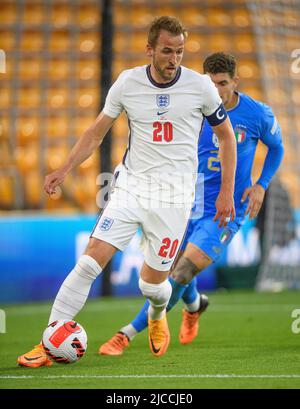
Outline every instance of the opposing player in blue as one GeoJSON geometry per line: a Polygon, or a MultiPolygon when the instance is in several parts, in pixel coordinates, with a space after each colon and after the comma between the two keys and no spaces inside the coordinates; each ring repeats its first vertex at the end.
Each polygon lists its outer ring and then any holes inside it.
{"type": "MultiPolygon", "coordinates": [[[[184,302],[183,317],[179,337],[181,344],[191,343],[198,333],[198,323],[200,315],[205,311],[208,305],[208,298],[203,294],[198,293],[196,285],[196,275],[212,263],[217,261],[240,228],[243,221],[248,214],[251,220],[256,217],[261,207],[266,190],[282,160],[284,152],[280,127],[270,107],[242,93],[236,91],[238,83],[236,61],[233,56],[219,52],[211,55],[205,60],[203,66],[204,70],[211,78],[218,90],[229,116],[236,135],[237,149],[237,164],[234,200],[235,198],[236,217],[234,221],[228,221],[227,227],[219,227],[216,211],[216,201],[220,189],[222,176],[219,157],[219,146],[218,139],[206,120],[200,135],[198,151],[199,164],[198,173],[204,177],[204,190],[199,177],[194,209],[181,250],[179,260],[173,269],[169,278],[172,285],[172,294],[167,308],[167,312],[182,298],[184,302]],[[254,185],[251,180],[251,171],[257,144],[259,140],[267,146],[268,150],[260,177],[254,185]],[[199,218],[201,196],[204,191],[204,197],[202,213],[199,218]]],[[[147,327],[147,312],[150,303],[146,302],[141,310],[132,322],[124,327],[107,342],[99,348],[99,353],[105,355],[121,355],[135,335],[147,327]]]]}

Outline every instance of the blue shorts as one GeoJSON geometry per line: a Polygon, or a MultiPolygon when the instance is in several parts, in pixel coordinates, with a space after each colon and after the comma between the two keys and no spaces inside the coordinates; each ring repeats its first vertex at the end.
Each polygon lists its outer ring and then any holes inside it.
{"type": "Polygon", "coordinates": [[[226,248],[240,228],[241,227],[241,223],[235,221],[231,222],[225,227],[218,228],[219,221],[213,221],[213,216],[208,216],[198,219],[191,219],[189,222],[184,240],[181,246],[181,250],[184,250],[189,242],[194,244],[204,252],[215,262],[219,259],[226,248]]]}

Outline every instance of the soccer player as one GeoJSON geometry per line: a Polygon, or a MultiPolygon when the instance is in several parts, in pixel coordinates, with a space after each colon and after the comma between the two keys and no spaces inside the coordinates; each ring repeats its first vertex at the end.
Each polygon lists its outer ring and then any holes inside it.
{"type": "MultiPolygon", "coordinates": [[[[99,145],[117,117],[125,110],[129,121],[130,134],[128,146],[122,162],[115,173],[115,183],[113,192],[91,235],[87,248],[63,283],[54,302],[48,323],[61,319],[72,320],[85,304],[91,285],[117,250],[124,250],[140,226],[143,232],[142,243],[145,260],[140,273],[139,287],[142,293],[149,301],[149,345],[154,356],[161,356],[166,352],[170,339],[165,310],[171,294],[171,285],[168,280],[169,270],[176,256],[186,228],[194,196],[198,162],[197,157],[197,145],[201,126],[205,115],[220,140],[220,158],[222,166],[222,184],[218,198],[216,217],[221,225],[226,225],[235,215],[233,194],[236,164],[236,145],[232,127],[217,90],[209,76],[200,74],[180,65],[183,55],[186,31],[176,18],[164,16],[155,19],[151,25],[148,35],[147,55],[152,59],[149,65],[123,71],[110,89],[103,110],[91,126],[76,143],[63,166],[46,177],[44,187],[48,194],[53,194],[69,172],[89,157],[99,145]]],[[[19,357],[18,364],[35,367],[50,364],[41,343],[31,351],[19,357]]]]}
{"type": "MultiPolygon", "coordinates": [[[[191,343],[198,333],[198,319],[208,306],[208,298],[203,294],[198,294],[196,286],[196,275],[212,263],[217,261],[239,229],[246,215],[252,219],[256,217],[261,207],[267,187],[280,164],[283,157],[283,148],[280,128],[270,107],[242,93],[236,91],[238,80],[236,68],[236,59],[232,56],[219,52],[211,55],[205,60],[203,66],[204,72],[208,74],[218,89],[235,131],[237,150],[237,165],[234,194],[236,213],[236,221],[230,221],[226,227],[221,227],[213,220],[216,210],[215,205],[221,183],[221,170],[219,152],[220,144],[217,136],[206,119],[200,137],[198,153],[199,166],[198,173],[204,175],[204,212],[202,217],[191,219],[180,254],[184,253],[171,273],[172,294],[167,308],[167,312],[182,298],[185,305],[179,336],[180,342],[184,344],[191,343]],[[251,170],[258,140],[262,141],[268,149],[261,175],[253,186],[251,182],[251,170]]],[[[147,301],[143,308],[132,322],[124,327],[107,342],[100,347],[99,353],[106,355],[120,355],[137,333],[141,332],[147,325],[146,313],[148,306],[147,301]]],[[[197,187],[196,202],[199,191],[197,187]]]]}

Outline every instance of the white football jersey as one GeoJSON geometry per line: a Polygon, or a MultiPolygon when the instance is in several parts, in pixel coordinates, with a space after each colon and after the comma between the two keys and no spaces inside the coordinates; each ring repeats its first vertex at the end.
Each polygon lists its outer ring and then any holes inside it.
{"type": "Polygon", "coordinates": [[[128,146],[123,159],[123,164],[118,168],[119,174],[116,185],[142,197],[149,198],[157,197],[161,202],[176,203],[191,203],[194,196],[194,190],[198,164],[198,141],[204,115],[209,116],[215,112],[222,102],[215,86],[208,75],[202,75],[192,70],[182,66],[178,69],[175,78],[167,84],[157,84],[150,74],[150,65],[127,70],[122,72],[109,91],[103,111],[108,116],[116,118],[124,109],[127,115],[129,126],[129,137],[128,146]]]}

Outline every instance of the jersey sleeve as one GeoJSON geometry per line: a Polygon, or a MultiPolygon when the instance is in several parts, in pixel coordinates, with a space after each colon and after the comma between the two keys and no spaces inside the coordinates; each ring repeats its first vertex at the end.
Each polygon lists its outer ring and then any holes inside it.
{"type": "Polygon", "coordinates": [[[208,121],[211,126],[215,126],[221,124],[227,117],[227,113],[223,105],[217,89],[208,75],[205,75],[206,85],[204,93],[204,104],[202,108],[202,114],[206,117],[208,121]]]}
{"type": "Polygon", "coordinates": [[[265,159],[261,175],[257,182],[259,184],[266,190],[272,178],[276,172],[283,158],[284,150],[280,126],[271,108],[264,104],[262,104],[262,113],[260,134],[260,138],[263,143],[268,147],[268,151],[265,159]]]}
{"type": "Polygon", "coordinates": [[[105,103],[103,110],[104,114],[105,114],[113,118],[117,118],[120,115],[124,108],[122,102],[123,89],[125,81],[125,72],[123,72],[114,83],[111,87],[107,95],[105,103]]]}

